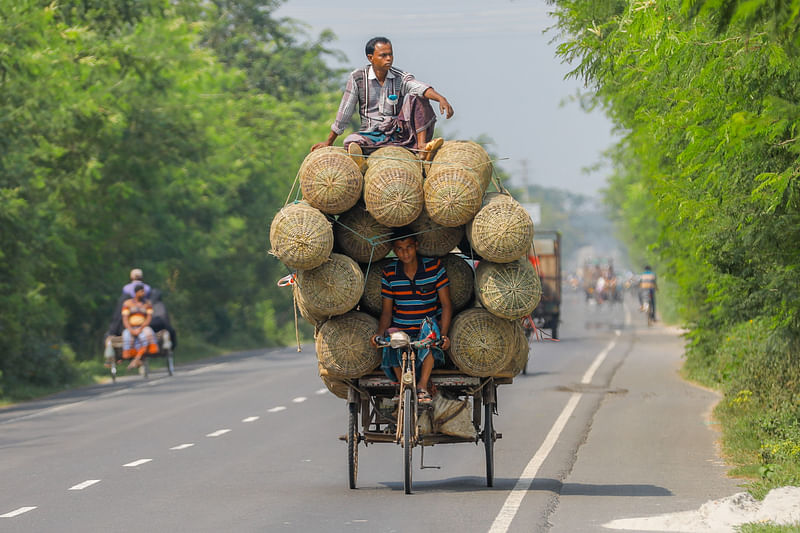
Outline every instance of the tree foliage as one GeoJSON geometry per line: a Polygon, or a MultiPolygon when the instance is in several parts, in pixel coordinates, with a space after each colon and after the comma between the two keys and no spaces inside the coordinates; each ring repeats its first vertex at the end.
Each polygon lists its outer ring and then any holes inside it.
{"type": "Polygon", "coordinates": [[[800,414],[800,372],[782,354],[800,349],[800,111],[800,58],[797,28],[800,6],[797,1],[721,0],[614,1],[551,0],[563,39],[557,52],[575,66],[572,74],[587,81],[598,105],[604,106],[622,134],[622,139],[612,152],[614,170],[606,197],[633,251],[653,262],[679,289],[676,298],[690,332],[689,365],[724,383],[755,383],[749,373],[757,365],[743,364],[737,366],[745,375],[727,376],[720,362],[730,360],[731,339],[758,323],[763,346],[782,346],[777,352],[737,352],[740,358],[768,357],[783,369],[771,373],[771,386],[756,385],[752,393],[769,403],[777,389],[797,418],[800,414]]]}
{"type": "Polygon", "coordinates": [[[299,163],[313,142],[324,137],[339,97],[328,90],[336,74],[323,65],[325,36],[309,44],[302,40],[291,21],[275,20],[269,15],[279,2],[215,2],[151,0],[70,1],[0,0],[0,291],[0,378],[9,386],[24,381],[51,385],[67,378],[69,357],[96,357],[115,301],[131,267],[143,267],[147,282],[164,290],[178,332],[210,343],[271,344],[287,342],[293,330],[290,294],[275,289],[275,280],[286,273],[266,253],[266,229],[272,214],[283,204],[299,163]],[[241,10],[228,26],[212,16],[241,10]],[[240,37],[261,35],[264,41],[249,47],[240,37]]]}

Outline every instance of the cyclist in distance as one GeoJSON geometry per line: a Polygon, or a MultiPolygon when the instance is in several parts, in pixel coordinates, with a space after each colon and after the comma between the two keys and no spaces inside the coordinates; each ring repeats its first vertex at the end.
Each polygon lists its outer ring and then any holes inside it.
{"type": "Polygon", "coordinates": [[[644,311],[644,297],[648,298],[650,307],[649,310],[650,315],[655,321],[655,292],[657,289],[656,275],[652,270],[650,265],[646,265],[644,271],[640,276],[639,289],[639,297],[640,309],[644,311]]]}

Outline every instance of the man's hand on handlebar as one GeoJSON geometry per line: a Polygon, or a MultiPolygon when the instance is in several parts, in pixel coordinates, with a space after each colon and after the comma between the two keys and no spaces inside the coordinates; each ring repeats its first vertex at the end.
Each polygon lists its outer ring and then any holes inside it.
{"type": "Polygon", "coordinates": [[[377,335],[373,335],[370,339],[370,343],[375,349],[388,345],[388,342],[381,338],[381,336],[376,334],[377,335]]]}
{"type": "Polygon", "coordinates": [[[439,340],[441,344],[438,346],[440,346],[442,350],[448,350],[450,347],[450,338],[443,334],[439,340]]]}

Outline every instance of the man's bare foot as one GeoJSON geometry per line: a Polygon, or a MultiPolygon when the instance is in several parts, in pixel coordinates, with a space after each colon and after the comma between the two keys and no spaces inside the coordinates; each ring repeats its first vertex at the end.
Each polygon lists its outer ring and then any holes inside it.
{"type": "Polygon", "coordinates": [[[136,357],[138,358],[133,359],[127,368],[129,370],[138,368],[142,366],[142,362],[140,358],[136,357]]]}
{"type": "Polygon", "coordinates": [[[363,173],[366,163],[366,159],[363,155],[363,152],[359,144],[352,142],[348,145],[347,150],[348,154],[358,166],[363,173]]]}
{"type": "Polygon", "coordinates": [[[435,138],[425,144],[424,148],[420,152],[420,159],[424,161],[430,161],[433,157],[438,149],[442,146],[443,142],[443,138],[435,138]]]}

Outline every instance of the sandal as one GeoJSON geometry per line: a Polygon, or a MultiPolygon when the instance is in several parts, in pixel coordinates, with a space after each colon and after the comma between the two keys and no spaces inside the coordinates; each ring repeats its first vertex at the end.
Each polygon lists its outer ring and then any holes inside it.
{"type": "Polygon", "coordinates": [[[423,389],[419,389],[418,392],[418,403],[421,404],[427,404],[431,403],[432,399],[430,394],[429,394],[427,390],[423,389]]]}

